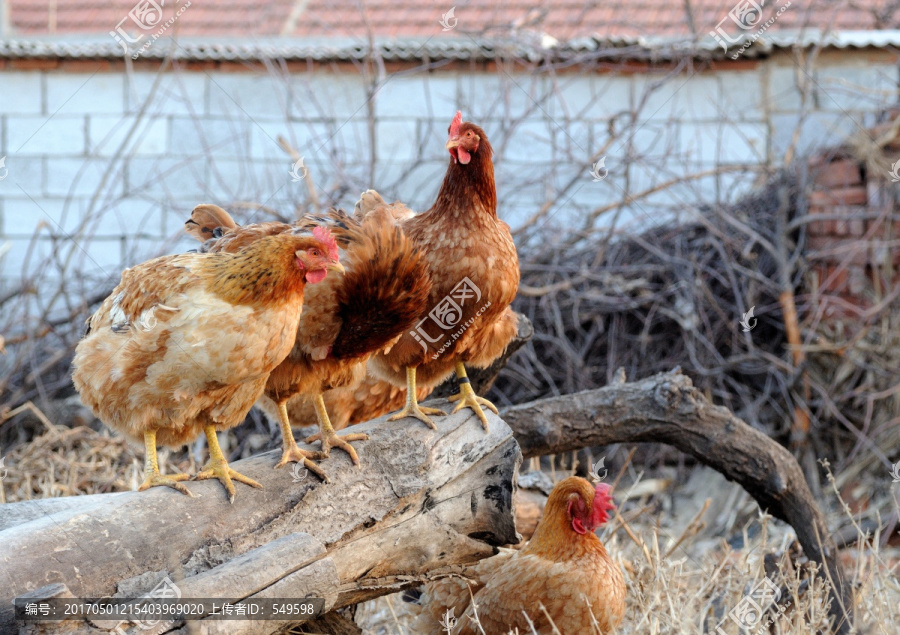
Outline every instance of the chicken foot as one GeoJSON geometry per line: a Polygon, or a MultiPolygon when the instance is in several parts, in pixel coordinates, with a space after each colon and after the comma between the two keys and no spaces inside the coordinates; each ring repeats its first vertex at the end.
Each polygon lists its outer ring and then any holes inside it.
{"type": "Polygon", "coordinates": [[[437,430],[436,425],[428,415],[446,415],[445,412],[439,409],[419,406],[417,399],[416,382],[416,367],[406,367],[407,385],[407,392],[406,403],[403,409],[396,414],[388,418],[388,421],[398,420],[407,417],[417,418],[432,429],[437,430]]]}
{"type": "Polygon", "coordinates": [[[209,459],[202,471],[195,476],[193,480],[218,479],[228,492],[230,502],[233,504],[236,492],[232,480],[241,482],[256,488],[262,488],[261,484],[252,479],[241,474],[230,468],[219,445],[214,425],[204,426],[209,452],[209,459]]]}
{"type": "Polygon", "coordinates": [[[320,466],[313,461],[328,457],[326,453],[309,451],[299,448],[294,438],[287,411],[287,400],[278,402],[279,422],[283,440],[283,451],[281,461],[274,467],[279,468],[291,462],[302,462],[304,466],[325,482],[330,482],[327,476],[320,466]]]}
{"type": "Polygon", "coordinates": [[[481,407],[482,405],[493,411],[495,414],[499,414],[497,407],[488,400],[477,395],[472,388],[463,363],[458,361],[456,364],[456,371],[460,392],[447,398],[450,402],[459,401],[451,413],[456,413],[464,407],[468,407],[472,409],[480,420],[485,431],[488,431],[489,427],[487,418],[481,407]]]}
{"type": "Polygon", "coordinates": [[[339,447],[348,453],[354,465],[361,466],[356,450],[348,442],[368,440],[368,435],[361,433],[352,433],[339,436],[331,424],[323,396],[320,392],[315,398],[314,402],[318,420],[320,432],[306,438],[305,443],[311,443],[320,439],[324,456],[329,457],[331,447],[339,447]]]}
{"type": "Polygon", "coordinates": [[[190,479],[190,475],[182,473],[164,476],[160,474],[158,463],[156,443],[156,430],[152,430],[144,432],[145,452],[145,478],[142,484],[139,486],[138,491],[145,491],[151,487],[162,486],[168,486],[190,497],[193,497],[192,493],[183,485],[179,482],[190,479]]]}

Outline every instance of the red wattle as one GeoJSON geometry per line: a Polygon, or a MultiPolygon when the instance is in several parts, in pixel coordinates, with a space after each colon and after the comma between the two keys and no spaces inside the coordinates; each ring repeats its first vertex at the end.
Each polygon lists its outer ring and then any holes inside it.
{"type": "Polygon", "coordinates": [[[311,284],[315,284],[320,282],[325,279],[327,273],[325,269],[310,270],[306,275],[306,281],[311,284]]]}

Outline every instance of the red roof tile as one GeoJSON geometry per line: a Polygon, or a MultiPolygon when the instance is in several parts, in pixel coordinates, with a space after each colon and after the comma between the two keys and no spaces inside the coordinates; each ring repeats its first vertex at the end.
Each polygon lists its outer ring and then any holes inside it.
{"type": "MultiPolygon", "coordinates": [[[[729,20],[730,0],[693,0],[689,4],[667,0],[633,0],[629,2],[601,2],[597,0],[443,0],[439,2],[424,0],[275,0],[251,3],[234,0],[142,0],[136,4],[133,0],[59,0],[51,5],[44,0],[7,0],[12,36],[101,34],[113,31],[124,17],[129,28],[138,28],[126,18],[135,6],[163,4],[163,22],[187,2],[192,2],[174,26],[180,35],[219,38],[287,35],[302,38],[346,37],[365,40],[370,32],[378,38],[446,38],[485,35],[548,34],[562,41],[578,37],[622,38],[643,36],[691,38],[692,30],[705,39],[721,20],[736,34],[737,26],[729,20]],[[456,28],[443,32],[439,20],[455,4],[456,28]]],[[[900,27],[900,7],[892,0],[858,0],[852,3],[827,0],[807,4],[793,3],[769,29],[774,32],[809,27],[849,30],[894,29],[900,27]]],[[[765,20],[776,13],[785,0],[768,0],[762,10],[765,20]]]]}

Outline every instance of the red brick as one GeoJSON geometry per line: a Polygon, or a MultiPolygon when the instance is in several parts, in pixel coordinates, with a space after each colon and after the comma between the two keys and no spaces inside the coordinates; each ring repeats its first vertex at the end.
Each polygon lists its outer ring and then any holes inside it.
{"type": "Polygon", "coordinates": [[[861,205],[865,205],[867,201],[867,189],[863,186],[853,187],[812,191],[809,196],[809,201],[810,205],[841,205],[846,206],[861,205]]]}
{"type": "Polygon", "coordinates": [[[842,159],[825,164],[813,170],[812,175],[813,180],[817,188],[844,188],[863,184],[861,169],[857,161],[850,159],[842,159]]]}
{"type": "Polygon", "coordinates": [[[836,238],[831,236],[809,236],[808,243],[807,257],[811,260],[849,266],[854,265],[865,266],[871,264],[871,257],[869,247],[866,241],[836,238]]]}
{"type": "Polygon", "coordinates": [[[863,218],[853,217],[834,220],[832,226],[832,236],[863,238],[865,234],[865,222],[863,218]]]}
{"type": "Polygon", "coordinates": [[[759,60],[753,59],[744,59],[743,58],[736,60],[723,60],[713,61],[709,66],[710,71],[718,71],[722,70],[727,71],[750,70],[755,70],[759,65],[759,60]]]}
{"type": "Polygon", "coordinates": [[[850,295],[856,297],[862,296],[866,290],[872,288],[872,282],[863,266],[852,266],[847,269],[848,290],[850,295]]]}
{"type": "Polygon", "coordinates": [[[178,66],[184,70],[197,72],[208,71],[216,70],[216,62],[211,60],[199,60],[195,61],[179,61],[178,66]]]}
{"type": "Polygon", "coordinates": [[[84,73],[107,72],[111,71],[112,67],[109,61],[105,60],[88,59],[84,60],[80,59],[72,59],[70,60],[62,60],[59,65],[59,70],[66,72],[77,73],[84,73]]]}
{"type": "Polygon", "coordinates": [[[227,73],[243,73],[254,72],[251,62],[219,62],[216,70],[227,73]]]}
{"type": "Polygon", "coordinates": [[[847,268],[828,264],[816,266],[815,271],[817,278],[819,293],[835,294],[839,294],[846,289],[848,279],[847,268]]]}
{"type": "Polygon", "coordinates": [[[57,68],[59,64],[59,60],[55,58],[50,59],[42,58],[29,58],[25,59],[14,59],[9,61],[9,68],[12,70],[52,70],[57,68]]]}
{"type": "Polygon", "coordinates": [[[819,220],[807,223],[807,232],[809,236],[825,236],[833,234],[833,227],[834,221],[828,220],[819,220]]]}

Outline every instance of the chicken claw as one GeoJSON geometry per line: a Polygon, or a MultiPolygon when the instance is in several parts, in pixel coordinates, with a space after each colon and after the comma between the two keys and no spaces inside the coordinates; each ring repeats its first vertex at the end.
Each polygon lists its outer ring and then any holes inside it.
{"type": "Polygon", "coordinates": [[[434,430],[438,429],[436,425],[428,415],[446,415],[447,413],[442,410],[434,408],[420,406],[416,403],[410,404],[408,399],[407,405],[400,411],[396,414],[388,418],[388,421],[398,420],[407,417],[412,417],[421,421],[434,430]]]}
{"type": "Polygon", "coordinates": [[[189,474],[160,475],[159,473],[146,475],[144,482],[139,486],[138,491],[144,491],[152,487],[161,486],[168,486],[190,497],[193,497],[192,493],[183,485],[179,481],[187,480],[191,478],[189,474]]]}
{"type": "Polygon", "coordinates": [[[229,495],[229,501],[233,504],[236,492],[232,481],[237,481],[258,488],[262,488],[261,484],[252,479],[237,472],[229,466],[218,443],[214,426],[204,426],[209,449],[210,458],[203,470],[194,476],[194,480],[217,479],[222,483],[229,495]]]}
{"type": "Polygon", "coordinates": [[[407,377],[407,392],[406,403],[403,409],[396,414],[388,418],[388,421],[398,420],[407,417],[417,418],[433,430],[437,429],[436,424],[426,415],[446,415],[445,412],[439,409],[419,406],[416,396],[416,371],[415,367],[407,367],[406,371],[407,377]]]}
{"type": "Polygon", "coordinates": [[[322,453],[325,457],[329,456],[331,447],[339,447],[348,453],[354,465],[361,466],[356,450],[348,443],[352,441],[361,441],[368,440],[368,435],[361,433],[352,433],[341,436],[337,435],[330,421],[324,401],[323,395],[319,393],[315,398],[314,402],[319,423],[320,432],[306,438],[305,443],[311,443],[315,441],[321,441],[322,453]]]}
{"type": "Polygon", "coordinates": [[[352,461],[355,465],[359,466],[360,464],[357,451],[348,443],[354,441],[364,441],[369,439],[368,435],[363,433],[352,433],[339,436],[333,429],[329,432],[324,432],[324,438],[322,432],[317,433],[310,436],[305,439],[305,443],[309,444],[318,441],[322,441],[322,453],[325,457],[329,456],[331,448],[337,447],[347,452],[350,456],[352,461]]]}
{"type": "Polygon", "coordinates": [[[323,481],[329,484],[330,480],[319,465],[315,463],[312,459],[318,460],[325,457],[324,453],[308,451],[301,449],[295,442],[291,445],[286,443],[283,450],[282,457],[278,464],[276,465],[276,469],[293,462],[301,463],[323,481]]]}
{"type": "Polygon", "coordinates": [[[294,438],[287,411],[287,399],[278,403],[279,421],[282,434],[283,444],[282,458],[275,466],[276,470],[291,462],[301,463],[326,483],[330,482],[324,471],[313,461],[328,457],[326,453],[309,451],[299,448],[294,438]]]}
{"type": "Polygon", "coordinates": [[[151,487],[162,486],[168,486],[190,497],[193,497],[192,493],[183,485],[180,484],[181,481],[190,479],[190,475],[186,474],[161,475],[159,471],[156,446],[156,430],[150,430],[144,433],[145,449],[145,478],[142,484],[139,486],[138,491],[145,491],[151,487]]]}
{"type": "Polygon", "coordinates": [[[497,407],[488,400],[477,395],[472,388],[464,367],[461,362],[457,362],[457,367],[456,371],[460,388],[460,392],[447,398],[450,402],[459,401],[451,413],[452,414],[457,412],[463,408],[468,407],[473,410],[480,420],[485,431],[489,431],[489,426],[487,418],[481,406],[485,406],[496,414],[499,414],[497,407]]]}

